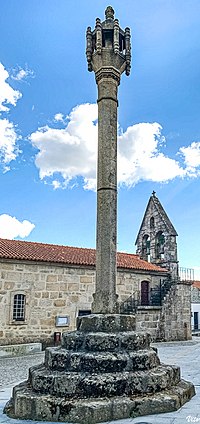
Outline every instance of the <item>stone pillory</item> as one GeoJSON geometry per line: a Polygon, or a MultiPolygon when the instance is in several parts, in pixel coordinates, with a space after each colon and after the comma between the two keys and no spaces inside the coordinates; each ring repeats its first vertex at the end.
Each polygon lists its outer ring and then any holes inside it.
{"type": "Polygon", "coordinates": [[[114,11],[112,7],[108,6],[105,12],[106,19],[102,22],[98,17],[96,20],[96,25],[93,31],[88,27],[86,36],[87,42],[86,54],[87,58],[89,71],[94,71],[98,90],[98,149],[97,194],[97,224],[96,247],[96,290],[92,307],[93,313],[114,313],[118,312],[116,289],[116,257],[117,235],[117,107],[118,103],[117,96],[117,92],[120,81],[121,74],[125,71],[126,75],[130,74],[131,47],[130,44],[130,29],[126,28],[124,32],[119,26],[118,19],[114,19],[114,11]]]}
{"type": "Polygon", "coordinates": [[[63,333],[61,347],[47,348],[45,354],[45,363],[30,369],[28,381],[16,386],[13,391],[13,396],[5,408],[6,413],[15,418],[94,424],[138,416],[170,411],[177,409],[194,395],[194,385],[180,379],[180,367],[161,364],[155,350],[150,347],[150,335],[136,330],[136,319],[134,315],[117,314],[116,277],[117,167],[117,89],[122,71],[130,72],[130,32],[127,27],[123,32],[119,27],[118,20],[114,19],[114,11],[110,6],[106,10],[106,18],[103,23],[97,18],[95,30],[87,29],[87,55],[89,70],[94,70],[98,87],[98,166],[97,189],[97,233],[96,266],[96,289],[93,305],[94,314],[80,317],[77,322],[77,331],[63,333]]]}

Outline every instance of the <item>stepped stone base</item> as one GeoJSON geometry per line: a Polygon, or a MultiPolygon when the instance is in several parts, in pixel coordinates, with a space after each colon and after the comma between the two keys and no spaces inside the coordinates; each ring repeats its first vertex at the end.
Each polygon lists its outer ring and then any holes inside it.
{"type": "Polygon", "coordinates": [[[5,408],[5,413],[11,417],[26,419],[95,424],[101,422],[177,410],[195,394],[194,386],[190,383],[180,379],[180,371],[179,367],[161,364],[155,350],[150,348],[150,338],[148,334],[135,332],[135,317],[122,315],[92,315],[78,319],[78,331],[64,333],[61,347],[45,349],[45,363],[29,369],[29,380],[13,388],[13,396],[5,408]]]}
{"type": "Polygon", "coordinates": [[[57,397],[50,395],[44,395],[38,394],[32,391],[26,382],[16,386],[13,393],[15,401],[12,400],[7,404],[5,412],[11,417],[16,418],[49,421],[72,422],[76,423],[93,424],[143,415],[157,414],[165,412],[171,412],[177,410],[195,394],[193,384],[181,380],[177,385],[168,390],[157,393],[140,396],[125,396],[125,395],[108,398],[73,399],[69,400],[64,397],[57,397]]]}

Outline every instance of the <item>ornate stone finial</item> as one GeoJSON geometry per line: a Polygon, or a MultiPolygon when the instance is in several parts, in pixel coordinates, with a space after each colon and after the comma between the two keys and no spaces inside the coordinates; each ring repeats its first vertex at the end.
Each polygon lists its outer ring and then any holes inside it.
{"type": "Polygon", "coordinates": [[[93,48],[92,45],[92,36],[91,27],[88,27],[87,30],[86,35],[87,45],[86,50],[86,54],[88,65],[88,69],[91,73],[92,69],[92,63],[91,65],[92,57],[93,48]]]}
{"type": "Polygon", "coordinates": [[[119,23],[118,19],[115,19],[114,22],[114,51],[116,54],[119,53],[119,23]]]}
{"type": "Polygon", "coordinates": [[[130,30],[127,26],[125,29],[125,50],[126,66],[126,74],[127,76],[130,75],[131,63],[131,53],[130,34],[130,30]]]}
{"type": "Polygon", "coordinates": [[[101,54],[102,44],[102,30],[101,21],[98,17],[96,20],[96,28],[95,26],[96,32],[96,50],[98,54],[101,54]]]}
{"type": "Polygon", "coordinates": [[[114,17],[114,8],[113,10],[112,6],[108,6],[105,11],[105,15],[106,19],[112,19],[113,21],[114,17]]]}

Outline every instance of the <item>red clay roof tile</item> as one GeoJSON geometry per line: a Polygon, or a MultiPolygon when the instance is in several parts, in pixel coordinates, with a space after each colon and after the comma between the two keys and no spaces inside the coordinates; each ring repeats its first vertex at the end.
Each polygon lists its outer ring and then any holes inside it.
{"type": "MultiPolygon", "coordinates": [[[[45,262],[61,263],[71,265],[79,265],[95,266],[96,254],[95,249],[82,248],[58,245],[40,243],[24,241],[14,240],[0,239],[0,259],[9,259],[45,262]]],[[[139,270],[148,271],[167,272],[167,270],[143,260],[136,254],[131,254],[119,252],[117,254],[117,264],[118,268],[132,269],[139,270]]]]}
{"type": "Polygon", "coordinates": [[[200,281],[194,281],[192,285],[192,287],[194,287],[200,289],[200,281]]]}

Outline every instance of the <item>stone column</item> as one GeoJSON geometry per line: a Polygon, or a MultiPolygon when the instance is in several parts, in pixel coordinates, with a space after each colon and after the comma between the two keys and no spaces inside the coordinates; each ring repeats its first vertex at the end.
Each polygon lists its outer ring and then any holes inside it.
{"type": "Polygon", "coordinates": [[[92,313],[114,314],[118,312],[118,308],[116,290],[116,282],[117,270],[116,266],[117,244],[117,104],[118,106],[117,93],[121,74],[125,71],[128,76],[130,72],[130,31],[127,27],[124,32],[119,26],[118,20],[114,18],[114,10],[109,5],[105,12],[106,19],[103,23],[97,17],[94,32],[89,26],[87,30],[87,47],[86,52],[88,63],[88,71],[95,71],[96,82],[98,86],[98,154],[97,179],[97,228],[96,251],[96,289],[92,309],[92,313]]]}
{"type": "Polygon", "coordinates": [[[97,228],[96,251],[96,291],[93,304],[93,312],[110,313],[117,313],[116,274],[117,226],[117,90],[120,79],[120,74],[114,69],[110,68],[105,71],[102,68],[96,75],[96,81],[98,85],[98,160],[97,183],[97,228]]]}

